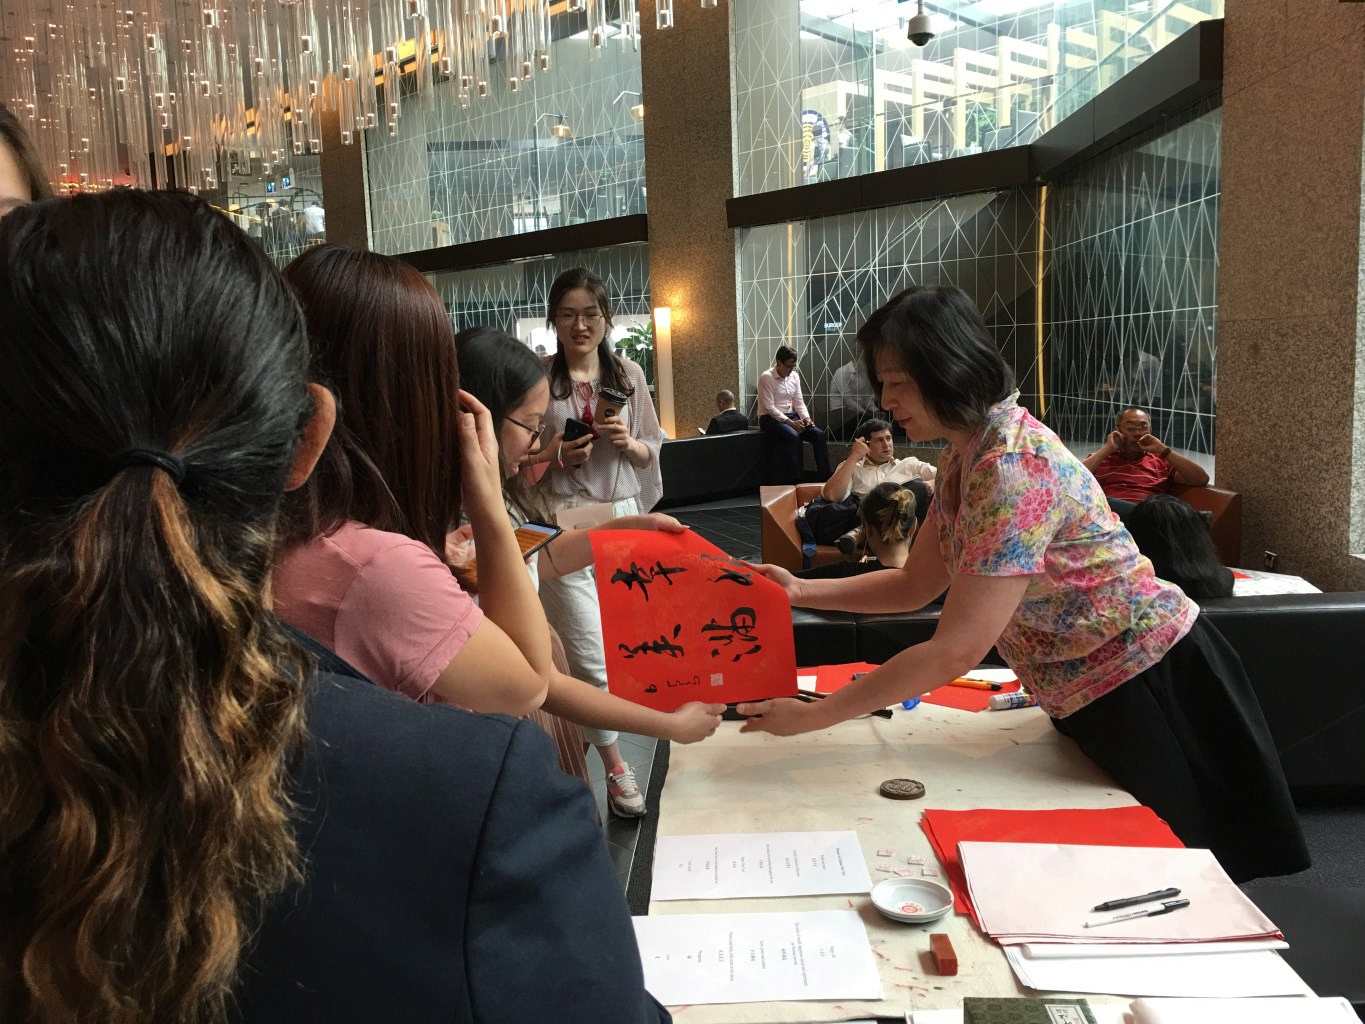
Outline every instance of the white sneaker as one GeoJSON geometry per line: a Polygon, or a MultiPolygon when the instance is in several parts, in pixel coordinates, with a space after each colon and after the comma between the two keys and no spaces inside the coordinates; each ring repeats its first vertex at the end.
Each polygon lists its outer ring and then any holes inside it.
{"type": "Polygon", "coordinates": [[[646,805],[632,768],[628,765],[624,765],[618,772],[607,772],[606,776],[608,801],[610,810],[618,816],[627,817],[642,817],[646,812],[646,805]]]}

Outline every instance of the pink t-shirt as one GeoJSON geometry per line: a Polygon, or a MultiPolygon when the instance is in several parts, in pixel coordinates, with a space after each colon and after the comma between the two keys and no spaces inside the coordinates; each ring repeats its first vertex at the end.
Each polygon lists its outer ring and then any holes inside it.
{"type": "Polygon", "coordinates": [[[442,672],[483,621],[483,613],[471,597],[462,590],[446,565],[425,545],[403,535],[377,530],[352,521],[328,535],[290,549],[276,567],[273,578],[275,610],[282,620],[319,641],[378,684],[420,701],[436,700],[429,692],[442,672]]]}

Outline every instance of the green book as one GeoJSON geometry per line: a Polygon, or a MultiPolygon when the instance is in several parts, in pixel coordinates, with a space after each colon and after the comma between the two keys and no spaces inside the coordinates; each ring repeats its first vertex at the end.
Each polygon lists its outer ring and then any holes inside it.
{"type": "Polygon", "coordinates": [[[1043,997],[1039,998],[1014,997],[1010,998],[990,998],[964,997],[964,1024],[1097,1024],[1085,999],[1043,997]]]}

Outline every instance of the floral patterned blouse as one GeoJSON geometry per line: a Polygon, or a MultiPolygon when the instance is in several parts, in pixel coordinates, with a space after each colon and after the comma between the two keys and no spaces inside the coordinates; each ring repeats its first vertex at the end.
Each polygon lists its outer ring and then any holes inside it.
{"type": "Polygon", "coordinates": [[[1108,504],[1096,479],[1062,442],[1011,397],[991,408],[986,423],[968,445],[966,458],[950,448],[941,463],[931,515],[935,516],[941,554],[951,575],[1033,576],[1011,621],[997,641],[997,650],[1049,714],[1058,718],[1071,714],[1153,665],[1189,631],[1200,610],[1178,587],[1160,580],[1108,504]]]}

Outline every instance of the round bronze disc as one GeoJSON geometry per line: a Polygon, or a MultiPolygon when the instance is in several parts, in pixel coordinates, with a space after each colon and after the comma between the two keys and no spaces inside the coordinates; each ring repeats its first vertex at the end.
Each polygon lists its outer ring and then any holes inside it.
{"type": "Polygon", "coordinates": [[[912,779],[898,778],[884,781],[879,788],[880,794],[891,799],[904,800],[910,800],[919,798],[925,795],[925,787],[921,782],[912,779]]]}

